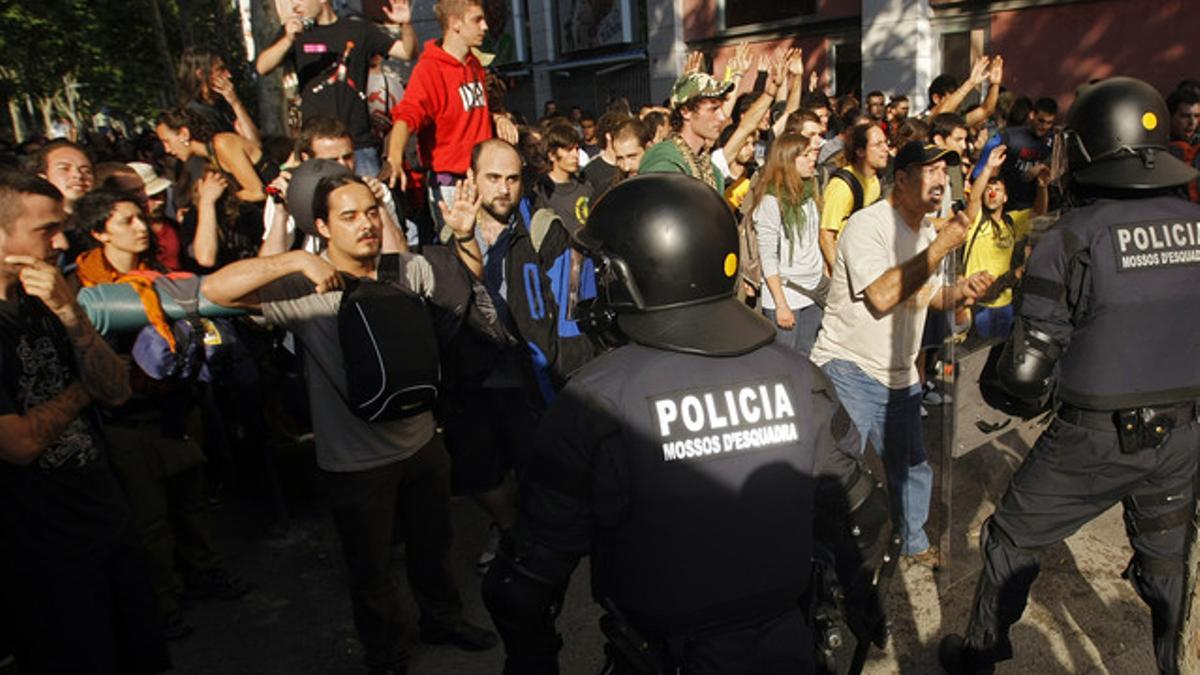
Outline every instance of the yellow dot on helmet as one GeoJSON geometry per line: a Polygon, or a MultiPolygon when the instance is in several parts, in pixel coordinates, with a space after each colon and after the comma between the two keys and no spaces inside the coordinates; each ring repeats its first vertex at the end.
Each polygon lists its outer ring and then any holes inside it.
{"type": "Polygon", "coordinates": [[[736,274],[738,265],[737,255],[734,253],[730,253],[725,257],[724,264],[724,272],[727,277],[732,277],[736,274]]]}
{"type": "Polygon", "coordinates": [[[1157,116],[1152,112],[1146,112],[1142,117],[1142,124],[1145,129],[1151,131],[1155,129],[1158,123],[1157,116]]]}

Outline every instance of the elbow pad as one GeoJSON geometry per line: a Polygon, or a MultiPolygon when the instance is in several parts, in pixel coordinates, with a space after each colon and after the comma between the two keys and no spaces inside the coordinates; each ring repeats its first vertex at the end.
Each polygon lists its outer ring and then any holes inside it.
{"type": "Polygon", "coordinates": [[[1049,393],[1053,379],[1054,369],[1062,351],[1055,340],[1046,334],[1024,326],[1023,322],[1018,324],[1001,355],[998,366],[998,373],[1001,385],[1011,394],[1023,400],[1032,401],[1041,399],[1049,393]]]}

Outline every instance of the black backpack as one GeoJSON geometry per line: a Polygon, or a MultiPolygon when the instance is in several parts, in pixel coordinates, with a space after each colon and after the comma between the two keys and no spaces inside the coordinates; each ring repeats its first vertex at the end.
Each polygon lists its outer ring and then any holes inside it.
{"type": "Polygon", "coordinates": [[[430,311],[423,299],[400,286],[398,256],[381,256],[377,279],[347,277],[338,315],[338,330],[344,363],[347,386],[345,401],[353,413],[367,422],[384,422],[409,417],[432,409],[437,399],[441,374],[437,334],[430,311]]]}
{"type": "Polygon", "coordinates": [[[863,208],[864,206],[865,195],[863,187],[854,174],[845,168],[839,168],[831,173],[830,180],[835,179],[839,179],[845,182],[851,191],[853,199],[853,205],[849,215],[863,208]]]}

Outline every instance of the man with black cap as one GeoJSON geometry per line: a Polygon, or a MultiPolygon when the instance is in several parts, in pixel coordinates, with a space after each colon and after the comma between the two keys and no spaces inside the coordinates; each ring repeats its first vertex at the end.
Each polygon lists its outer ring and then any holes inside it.
{"type": "Polygon", "coordinates": [[[518,516],[484,582],[484,599],[507,648],[506,673],[556,673],[561,642],[553,624],[570,576],[582,556],[591,553],[593,597],[609,612],[600,623],[608,641],[609,672],[770,673],[813,671],[814,644],[804,600],[824,587],[809,583],[816,538],[835,553],[839,575],[853,606],[875,608],[850,622],[859,634],[875,639],[882,624],[872,580],[885,538],[887,507],[881,492],[856,458],[858,437],[826,378],[803,357],[775,342],[773,325],[736,299],[738,239],[734,217],[717,192],[683,176],[649,175],[622,181],[602,198],[575,240],[597,263],[598,299],[580,309],[581,321],[607,344],[622,344],[578,370],[542,418],[528,464],[518,516]]]}
{"type": "Polygon", "coordinates": [[[671,97],[670,134],[666,139],[647,150],[639,166],[638,173],[683,173],[706,183],[720,194],[724,193],[724,178],[716,169],[706,148],[711,148],[719,138],[727,120],[723,108],[726,95],[734,88],[734,82],[722,83],[706,73],[694,72],[682,75],[675,83],[671,97]]]}
{"type": "Polygon", "coordinates": [[[1181,189],[1197,172],[1168,153],[1167,107],[1158,92],[1140,80],[1117,76],[1080,89],[1061,139],[1069,161],[1065,186],[1071,206],[1033,248],[1021,286],[1015,327],[997,365],[1001,384],[1016,398],[1045,403],[1057,398],[1056,415],[1016,473],[981,533],[984,562],[967,631],[944,638],[939,655],[944,668],[951,673],[991,673],[995,663],[1013,657],[1009,629],[1022,615],[1030,588],[1038,573],[1040,553],[1120,502],[1134,556],[1124,575],[1151,609],[1157,668],[1164,673],[1177,672],[1175,648],[1183,604],[1185,546],[1194,507],[1193,485],[1200,434],[1196,423],[1200,393],[1200,342],[1200,315],[1194,309],[1200,301],[1200,207],[1185,200],[1181,189]]]}
{"type": "Polygon", "coordinates": [[[949,285],[941,270],[945,257],[964,244],[968,223],[962,214],[947,221],[937,232],[926,215],[937,209],[947,188],[946,165],[959,163],[958,154],[949,149],[914,141],[903,146],[895,158],[895,186],[891,196],[851,215],[839,240],[826,311],[811,357],[828,375],[861,435],[860,453],[868,439],[884,462],[893,511],[903,539],[903,552],[908,561],[936,568],[938,556],[923,529],[928,516],[933,476],[924,450],[920,413],[921,388],[915,363],[927,309],[947,310],[973,302],[993,281],[986,271],[949,285]]]}

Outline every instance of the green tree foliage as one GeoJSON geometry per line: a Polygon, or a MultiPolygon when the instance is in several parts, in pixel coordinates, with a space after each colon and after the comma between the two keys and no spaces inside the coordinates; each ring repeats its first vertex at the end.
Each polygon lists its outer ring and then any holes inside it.
{"type": "Polygon", "coordinates": [[[231,0],[0,0],[0,93],[0,101],[32,99],[40,108],[51,104],[61,114],[69,99],[64,91],[75,83],[81,117],[105,107],[129,117],[149,116],[175,100],[173,70],[181,49],[191,43],[206,45],[225,56],[238,82],[248,85],[239,19],[231,0]],[[157,1],[166,34],[159,37],[153,18],[153,3],[157,1]]]}

